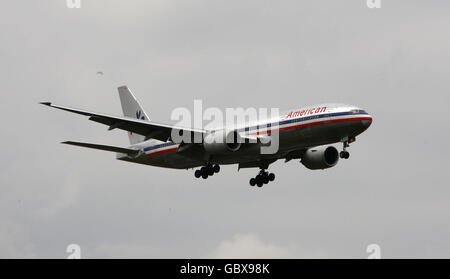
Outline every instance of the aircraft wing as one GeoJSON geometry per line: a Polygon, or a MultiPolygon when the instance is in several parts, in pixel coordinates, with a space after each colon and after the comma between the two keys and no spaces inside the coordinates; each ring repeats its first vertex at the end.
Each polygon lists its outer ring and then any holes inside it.
{"type": "Polygon", "coordinates": [[[145,136],[147,140],[151,138],[166,141],[171,138],[171,134],[173,129],[180,131],[193,133],[192,135],[198,133],[202,135],[206,133],[206,130],[187,128],[179,127],[142,120],[125,117],[118,117],[71,108],[52,104],[51,102],[42,102],[40,104],[66,111],[90,117],[89,120],[109,126],[108,130],[119,129],[145,136]]]}

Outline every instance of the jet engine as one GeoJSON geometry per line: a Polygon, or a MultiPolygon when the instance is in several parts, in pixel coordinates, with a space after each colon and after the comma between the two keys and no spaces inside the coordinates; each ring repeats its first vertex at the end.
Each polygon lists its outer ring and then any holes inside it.
{"type": "Polygon", "coordinates": [[[204,142],[203,144],[205,151],[211,154],[225,154],[230,152],[234,152],[239,150],[241,146],[241,139],[237,131],[231,131],[222,130],[218,131],[215,131],[209,134],[204,138],[204,142]]]}
{"type": "Polygon", "coordinates": [[[317,146],[319,147],[310,148],[305,152],[302,158],[301,163],[307,168],[313,170],[320,169],[324,169],[332,167],[336,165],[339,159],[339,152],[335,147],[331,146],[317,146]]]}

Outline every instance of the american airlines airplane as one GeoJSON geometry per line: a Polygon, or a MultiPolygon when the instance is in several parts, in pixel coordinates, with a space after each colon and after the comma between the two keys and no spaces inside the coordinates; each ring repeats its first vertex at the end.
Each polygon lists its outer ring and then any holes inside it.
{"type": "Polygon", "coordinates": [[[275,174],[267,172],[269,165],[282,158],[287,162],[297,158],[307,168],[312,170],[325,169],[335,166],[340,158],[345,159],[349,158],[348,146],[363,132],[371,125],[372,117],[364,110],[354,106],[341,104],[324,104],[292,110],[282,114],[275,119],[271,118],[254,123],[243,123],[232,128],[222,128],[206,130],[180,127],[152,122],[127,86],[118,87],[124,117],[119,117],[56,105],[46,101],[40,104],[86,116],[93,121],[109,126],[109,130],[120,129],[128,132],[130,142],[130,146],[126,148],[96,144],[68,141],[62,143],[77,146],[115,152],[118,160],[160,167],[178,169],[189,169],[200,168],[194,171],[195,177],[205,179],[220,171],[220,165],[231,164],[238,164],[238,170],[242,168],[260,168],[259,173],[249,181],[251,186],[261,187],[275,179],[275,174]],[[276,152],[269,154],[264,154],[260,151],[262,146],[267,146],[273,134],[277,134],[278,146],[276,152]],[[198,141],[175,141],[173,136],[175,130],[177,134],[185,134],[201,139],[198,141]],[[341,142],[343,146],[342,151],[338,151],[332,144],[341,142]]]}

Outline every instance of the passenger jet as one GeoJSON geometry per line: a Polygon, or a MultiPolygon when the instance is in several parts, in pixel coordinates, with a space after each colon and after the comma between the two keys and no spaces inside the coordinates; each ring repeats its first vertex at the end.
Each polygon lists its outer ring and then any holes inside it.
{"type": "Polygon", "coordinates": [[[233,164],[238,164],[238,169],[245,168],[260,168],[259,173],[249,181],[250,185],[261,187],[275,179],[275,174],[267,171],[269,165],[282,158],[287,162],[295,159],[299,160],[306,168],[314,170],[331,168],[338,163],[339,158],[348,159],[349,155],[347,149],[353,141],[372,124],[372,117],[364,110],[352,105],[336,104],[322,104],[298,109],[294,109],[280,115],[275,119],[260,120],[257,124],[242,123],[232,128],[227,127],[208,130],[180,127],[152,122],[142,107],[126,85],[118,88],[119,94],[124,116],[123,117],[91,112],[53,104],[49,102],[40,103],[47,106],[86,116],[93,121],[109,126],[109,130],[120,129],[128,132],[130,144],[127,148],[104,145],[70,141],[63,142],[64,144],[115,152],[118,160],[173,169],[191,169],[198,168],[194,173],[195,177],[206,179],[220,171],[220,165],[233,164]],[[260,149],[274,133],[278,134],[278,150],[272,154],[261,154],[260,149]],[[199,137],[201,141],[175,141],[173,135],[174,130],[199,137]],[[340,152],[331,144],[342,143],[343,147],[340,152]],[[233,140],[222,140],[224,136],[233,140]]]}

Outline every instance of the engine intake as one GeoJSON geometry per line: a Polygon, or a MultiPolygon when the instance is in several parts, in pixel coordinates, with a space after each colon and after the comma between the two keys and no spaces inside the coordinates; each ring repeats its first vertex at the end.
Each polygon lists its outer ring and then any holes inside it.
{"type": "Polygon", "coordinates": [[[204,142],[203,144],[205,151],[211,154],[225,154],[230,152],[234,152],[239,150],[241,146],[241,138],[237,131],[229,131],[222,130],[218,131],[215,131],[209,134],[204,138],[204,142]]]}
{"type": "Polygon", "coordinates": [[[339,159],[339,152],[335,147],[331,146],[317,146],[319,147],[309,148],[305,153],[301,161],[302,164],[309,169],[313,170],[320,169],[325,169],[330,168],[336,165],[339,159]]]}

